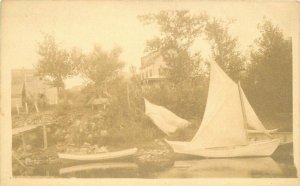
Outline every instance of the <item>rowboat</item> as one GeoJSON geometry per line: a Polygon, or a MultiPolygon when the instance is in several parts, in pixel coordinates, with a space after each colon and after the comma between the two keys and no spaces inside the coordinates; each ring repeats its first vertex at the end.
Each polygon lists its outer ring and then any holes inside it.
{"type": "Polygon", "coordinates": [[[89,161],[101,161],[117,159],[123,158],[127,158],[132,156],[135,155],[138,149],[136,148],[131,148],[129,149],[128,149],[117,151],[101,153],[93,154],[83,154],[65,153],[59,153],[58,156],[61,160],[82,161],[82,162],[89,161]]]}

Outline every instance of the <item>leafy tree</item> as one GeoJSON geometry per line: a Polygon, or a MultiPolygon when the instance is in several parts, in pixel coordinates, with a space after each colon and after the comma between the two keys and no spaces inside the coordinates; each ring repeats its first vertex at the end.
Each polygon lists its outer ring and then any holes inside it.
{"type": "Polygon", "coordinates": [[[37,73],[37,74],[47,78],[50,82],[52,86],[56,87],[59,90],[64,90],[64,79],[65,79],[73,75],[73,74],[75,67],[69,57],[69,54],[67,50],[60,47],[53,36],[48,34],[44,34],[44,40],[38,44],[38,53],[40,57],[40,58],[36,67],[37,73]]]}
{"type": "Polygon", "coordinates": [[[261,113],[272,114],[279,112],[292,112],[292,43],[291,39],[286,39],[280,29],[269,21],[265,20],[263,23],[258,25],[261,35],[255,42],[256,47],[253,47],[250,57],[251,64],[248,68],[248,73],[249,75],[247,79],[248,88],[251,94],[250,96],[255,97],[255,102],[261,113]]]}
{"type": "Polygon", "coordinates": [[[194,42],[196,38],[200,35],[203,30],[205,21],[207,18],[206,14],[196,15],[191,15],[188,11],[184,10],[177,10],[175,11],[162,11],[157,14],[152,14],[144,15],[139,17],[142,22],[146,24],[157,24],[160,29],[160,35],[153,39],[148,41],[145,50],[146,54],[154,53],[158,53],[163,56],[165,62],[167,66],[164,70],[166,77],[172,82],[176,84],[195,74],[197,71],[200,60],[201,62],[201,57],[200,53],[192,53],[190,49],[194,42]]]}
{"type": "Polygon", "coordinates": [[[91,81],[94,84],[97,91],[106,89],[107,83],[113,80],[118,78],[121,69],[124,65],[124,64],[119,58],[121,54],[122,50],[119,48],[115,48],[113,49],[109,52],[104,51],[101,47],[97,46],[95,46],[93,51],[89,54],[79,58],[83,61],[80,66],[80,71],[84,77],[91,81]]]}
{"type": "Polygon", "coordinates": [[[202,14],[194,15],[185,10],[176,10],[174,11],[162,11],[157,14],[150,14],[139,17],[142,22],[146,24],[154,24],[158,26],[160,30],[160,35],[147,42],[145,52],[147,54],[157,53],[161,55],[166,63],[166,67],[163,70],[164,75],[168,81],[165,81],[158,86],[151,87],[143,91],[143,96],[144,96],[154,103],[162,105],[168,108],[180,116],[186,118],[190,118],[199,117],[199,111],[203,110],[205,104],[207,83],[206,85],[207,80],[200,64],[203,60],[199,51],[197,52],[193,51],[193,46],[197,38],[202,36],[208,16],[204,13],[202,14]]]}
{"type": "Polygon", "coordinates": [[[205,29],[206,35],[211,44],[212,57],[229,75],[232,79],[237,80],[239,79],[239,72],[244,68],[244,64],[243,61],[245,60],[244,58],[238,50],[237,47],[237,38],[232,37],[229,33],[228,29],[231,22],[227,22],[213,18],[213,19],[207,21],[207,23],[205,29]]]}

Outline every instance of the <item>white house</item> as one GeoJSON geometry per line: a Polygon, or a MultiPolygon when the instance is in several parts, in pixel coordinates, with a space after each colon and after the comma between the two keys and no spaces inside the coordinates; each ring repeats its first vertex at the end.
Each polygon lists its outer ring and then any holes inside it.
{"type": "Polygon", "coordinates": [[[162,71],[163,69],[166,65],[164,60],[163,59],[162,55],[161,55],[158,53],[153,53],[151,54],[150,54],[141,58],[141,62],[140,73],[141,79],[146,82],[151,82],[160,80],[165,78],[163,75],[162,71]]]}
{"type": "Polygon", "coordinates": [[[43,98],[47,101],[45,102],[50,105],[57,104],[58,100],[58,93],[56,88],[51,86],[44,80],[40,77],[36,75],[35,76],[35,71],[32,69],[13,69],[11,73],[12,78],[11,93],[11,103],[12,107],[22,107],[23,100],[25,95],[35,100],[39,100],[39,99],[43,98]]]}

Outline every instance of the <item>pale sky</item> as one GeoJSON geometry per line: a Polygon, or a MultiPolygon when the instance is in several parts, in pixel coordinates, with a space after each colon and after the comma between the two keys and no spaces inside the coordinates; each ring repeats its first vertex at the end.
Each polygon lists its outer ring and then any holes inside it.
{"type": "MultiPolygon", "coordinates": [[[[131,64],[139,68],[145,45],[147,40],[158,34],[157,28],[153,26],[145,26],[136,18],[139,15],[158,12],[162,10],[184,9],[189,10],[193,13],[200,13],[205,11],[208,15],[224,19],[229,18],[237,19],[235,23],[231,25],[231,33],[239,39],[240,50],[245,51],[248,45],[253,44],[253,40],[259,36],[257,25],[265,17],[281,28],[286,36],[291,36],[293,31],[293,21],[295,24],[295,6],[288,2],[285,3],[273,1],[273,3],[238,2],[234,1],[228,2],[223,2],[189,1],[183,3],[179,1],[164,1],[166,2],[154,1],[150,2],[144,1],[117,1],[113,2],[99,1],[7,1],[2,4],[1,18],[2,24],[1,28],[2,44],[2,62],[6,63],[10,63],[12,68],[31,68],[38,62],[37,47],[37,42],[42,41],[42,32],[52,33],[61,44],[65,48],[78,47],[82,48],[84,52],[90,52],[95,44],[99,44],[105,49],[110,49],[116,46],[122,47],[123,51],[121,58],[127,64],[131,64]]],[[[203,42],[197,46],[202,52],[205,57],[209,57],[209,46],[203,42]]],[[[70,81],[67,86],[71,86],[75,83],[70,81]]]]}

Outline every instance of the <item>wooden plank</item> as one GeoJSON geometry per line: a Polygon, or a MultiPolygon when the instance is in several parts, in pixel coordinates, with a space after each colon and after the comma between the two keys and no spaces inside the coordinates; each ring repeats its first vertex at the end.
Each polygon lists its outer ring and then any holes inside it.
{"type": "Polygon", "coordinates": [[[37,112],[38,114],[39,112],[39,110],[36,102],[35,101],[34,105],[37,112]]]}
{"type": "Polygon", "coordinates": [[[27,153],[26,152],[26,143],[24,134],[21,135],[22,140],[23,150],[23,154],[27,153]]]}
{"type": "MultiPolygon", "coordinates": [[[[28,132],[37,128],[43,126],[43,124],[40,124],[36,125],[29,125],[21,127],[13,128],[12,131],[13,136],[22,134],[23,133],[28,132]]],[[[44,125],[46,126],[56,124],[58,123],[46,123],[44,125]]]]}
{"type": "Polygon", "coordinates": [[[26,168],[25,164],[17,157],[16,156],[13,152],[12,154],[13,158],[23,167],[26,168]]]}
{"type": "Polygon", "coordinates": [[[29,112],[27,101],[25,104],[26,114],[30,113],[29,112]]]}
{"type": "Polygon", "coordinates": [[[17,112],[19,116],[20,112],[18,104],[16,104],[17,112]]]}
{"type": "Polygon", "coordinates": [[[30,131],[36,128],[42,126],[40,125],[29,125],[27,126],[26,126],[15,128],[12,129],[12,135],[18,135],[25,132],[30,131]]]}

